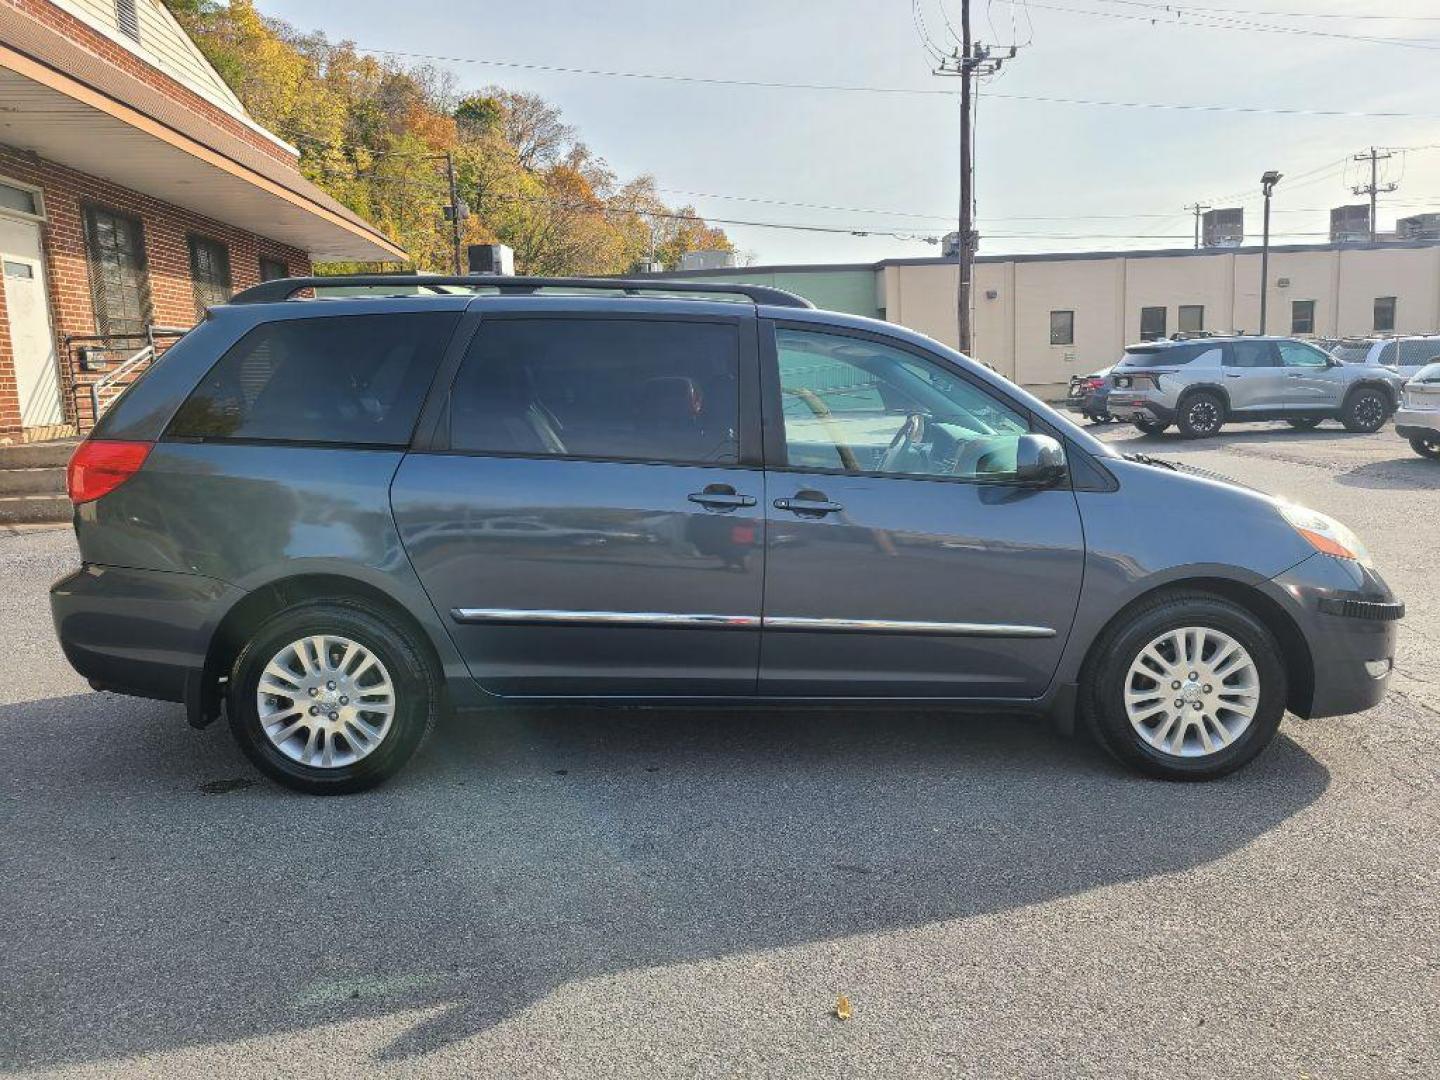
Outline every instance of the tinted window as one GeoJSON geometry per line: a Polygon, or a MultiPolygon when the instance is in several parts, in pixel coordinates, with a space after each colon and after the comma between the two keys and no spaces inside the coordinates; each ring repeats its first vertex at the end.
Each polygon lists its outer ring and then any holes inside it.
{"type": "Polygon", "coordinates": [[[1395,366],[1397,361],[1397,345],[1394,341],[1390,341],[1383,346],[1377,355],[1376,363],[1387,366],[1395,366]]]}
{"type": "Polygon", "coordinates": [[[1117,366],[1141,368],[1184,366],[1203,357],[1202,366],[1218,363],[1221,350],[1220,346],[1211,342],[1156,348],[1127,350],[1117,366]]]}
{"type": "Polygon", "coordinates": [[[1272,343],[1268,341],[1236,341],[1229,344],[1226,366],[1241,368],[1269,368],[1279,366],[1279,360],[1272,343]]]}
{"type": "Polygon", "coordinates": [[[1399,358],[1398,362],[1400,366],[1410,366],[1426,364],[1440,357],[1440,338],[1406,340],[1399,343],[1399,358]]]}
{"type": "Polygon", "coordinates": [[[738,459],[738,330],[734,323],[613,319],[499,319],[483,323],[453,387],[450,411],[450,446],[456,450],[691,463],[735,463],[738,459]]]}
{"type": "Polygon", "coordinates": [[[1180,305],[1177,314],[1177,324],[1180,332],[1196,333],[1204,331],[1204,305],[1180,305]]]}
{"type": "Polygon", "coordinates": [[[1140,315],[1140,334],[1141,340],[1153,340],[1164,337],[1166,333],[1166,307],[1142,307],[1140,315]]]}
{"type": "Polygon", "coordinates": [[[172,420],[168,434],[181,437],[262,439],[275,441],[407,445],[424,397],[457,314],[434,312],[286,320],[260,325],[245,336],[217,362],[172,420]]]}
{"type": "Polygon", "coordinates": [[[1028,418],[993,395],[941,367],[905,351],[863,339],[782,328],[775,333],[788,465],[794,467],[926,476],[1002,479],[1015,469],[1018,438],[1029,430],[1028,418]]]}

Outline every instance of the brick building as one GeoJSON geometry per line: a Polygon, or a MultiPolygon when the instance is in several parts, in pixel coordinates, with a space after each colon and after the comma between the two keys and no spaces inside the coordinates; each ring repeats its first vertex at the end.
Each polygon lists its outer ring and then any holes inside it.
{"type": "Polygon", "coordinates": [[[300,176],[297,151],[255,123],[159,0],[0,0],[0,382],[0,443],[47,437],[88,425],[92,407],[88,384],[100,380],[107,389],[126,360],[154,341],[163,347],[164,329],[193,325],[206,306],[265,278],[308,273],[314,260],[402,260],[405,254],[384,235],[300,176]]]}

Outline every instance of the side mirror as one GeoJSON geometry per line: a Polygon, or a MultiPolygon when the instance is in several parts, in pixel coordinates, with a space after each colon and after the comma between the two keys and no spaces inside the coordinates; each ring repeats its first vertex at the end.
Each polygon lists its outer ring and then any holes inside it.
{"type": "Polygon", "coordinates": [[[1052,485],[1065,477],[1067,465],[1064,449],[1057,440],[1047,435],[1030,433],[1018,437],[1016,452],[1015,482],[1036,485],[1052,485]]]}

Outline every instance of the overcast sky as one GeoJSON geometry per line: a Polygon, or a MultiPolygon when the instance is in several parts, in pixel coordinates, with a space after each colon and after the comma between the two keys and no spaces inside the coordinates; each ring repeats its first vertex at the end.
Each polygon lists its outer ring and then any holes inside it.
{"type": "MultiPolygon", "coordinates": [[[[1346,159],[1371,145],[1419,147],[1385,162],[1381,181],[1399,180],[1399,192],[1381,198],[1380,224],[1440,205],[1440,4],[1433,0],[1205,0],[1184,18],[1226,26],[1176,25],[1175,16],[1139,0],[974,0],[972,23],[981,42],[1022,45],[1019,55],[981,89],[976,166],[982,253],[1187,246],[1193,225],[1185,204],[1245,205],[1249,238],[1260,237],[1258,176],[1269,167],[1287,174],[1276,194],[1273,237],[1280,242],[1320,242],[1328,225],[1326,207],[1356,201],[1348,186],[1368,181],[1368,169],[1346,159]],[[1418,115],[1387,118],[1127,108],[1019,100],[1028,97],[1418,115]],[[1422,19],[1301,18],[1296,12],[1426,16],[1422,19]],[[1410,38],[1409,47],[1358,38],[1410,38]],[[1223,8],[1247,14],[1204,15],[1223,8]]],[[[950,96],[749,87],[597,76],[479,64],[479,60],[719,79],[955,91],[959,83],[936,77],[907,0],[731,0],[723,5],[661,0],[259,0],[262,11],[370,48],[439,55],[467,89],[493,83],[541,94],[559,105],[592,149],[624,176],[649,171],[671,201],[692,203],[706,216],[935,237],[953,227],[958,188],[957,105],[950,96]]],[[[725,225],[739,247],[759,263],[860,261],[937,254],[935,246],[895,236],[856,236],[725,225]]],[[[960,1],[920,0],[932,42],[948,48],[945,13],[958,29],[960,1]]]]}

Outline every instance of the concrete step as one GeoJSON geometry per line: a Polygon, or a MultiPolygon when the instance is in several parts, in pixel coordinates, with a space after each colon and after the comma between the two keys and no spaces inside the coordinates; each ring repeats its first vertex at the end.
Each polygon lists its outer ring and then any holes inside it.
{"type": "Polygon", "coordinates": [[[68,439],[0,446],[0,471],[12,469],[54,467],[65,467],[79,440],[68,439]]]}
{"type": "Polygon", "coordinates": [[[69,522],[72,518],[72,506],[65,495],[21,495],[17,496],[0,496],[0,525],[69,522]]]}
{"type": "Polygon", "coordinates": [[[64,494],[66,490],[66,468],[58,466],[14,468],[0,469],[0,496],[12,496],[42,494],[64,494]]]}

